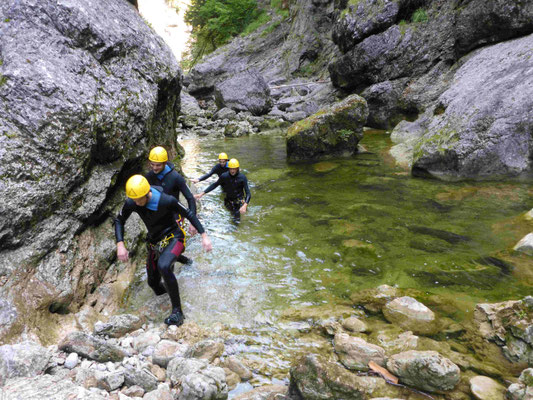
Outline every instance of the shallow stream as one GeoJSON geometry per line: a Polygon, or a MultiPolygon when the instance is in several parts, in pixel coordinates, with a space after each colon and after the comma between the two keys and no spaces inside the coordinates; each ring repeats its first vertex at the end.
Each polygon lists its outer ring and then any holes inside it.
{"type": "MultiPolygon", "coordinates": [[[[368,150],[349,159],[337,159],[313,164],[289,165],[286,160],[285,141],[281,136],[253,136],[235,139],[180,138],[187,153],[182,168],[188,177],[197,177],[211,169],[220,151],[239,159],[243,171],[249,179],[252,195],[249,211],[237,227],[223,205],[220,188],[203,197],[199,215],[213,241],[213,252],[202,252],[199,238],[190,238],[186,254],[194,259],[194,265],[181,268],[178,278],[187,318],[205,325],[219,322],[230,326],[244,338],[235,350],[263,352],[262,362],[270,353],[273,376],[284,377],[294,350],[321,346],[315,342],[303,342],[299,334],[307,328],[281,318],[289,310],[312,305],[335,308],[348,305],[351,293],[385,284],[402,288],[415,288],[448,300],[452,308],[447,316],[459,322],[469,317],[477,303],[518,299],[532,293],[533,275],[530,257],[513,254],[512,247],[524,236],[533,230],[533,224],[522,217],[533,205],[533,187],[528,183],[490,182],[445,183],[441,181],[412,178],[406,171],[395,167],[385,151],[392,145],[385,132],[367,131],[361,144],[368,150]]],[[[135,304],[152,295],[144,282],[138,295],[130,297],[135,304]]],[[[212,177],[196,186],[201,190],[216,179],[212,177]]]]}

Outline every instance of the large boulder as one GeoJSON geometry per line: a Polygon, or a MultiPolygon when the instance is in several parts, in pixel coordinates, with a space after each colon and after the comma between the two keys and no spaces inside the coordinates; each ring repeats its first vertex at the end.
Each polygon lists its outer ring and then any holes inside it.
{"type": "Polygon", "coordinates": [[[530,57],[533,44],[533,34],[523,38],[498,44],[478,51],[467,60],[456,73],[451,87],[439,97],[437,106],[424,134],[414,147],[412,171],[414,175],[436,177],[449,180],[513,177],[531,173],[533,156],[533,140],[530,133],[533,128],[533,76],[530,72],[532,63],[530,57]]]}
{"type": "Polygon", "coordinates": [[[11,379],[0,389],[0,393],[2,400],[21,400],[64,399],[103,400],[110,398],[108,393],[102,390],[88,390],[59,375],[44,375],[31,378],[21,378],[11,379]]]}
{"type": "Polygon", "coordinates": [[[264,78],[256,71],[252,70],[248,70],[235,75],[228,79],[216,85],[215,90],[215,101],[219,109],[227,107],[232,109],[238,112],[243,111],[248,111],[255,115],[260,115],[267,114],[272,108],[272,100],[270,96],[270,89],[264,78]]]}
{"type": "MultiPolygon", "coordinates": [[[[66,1],[38,0],[0,1],[1,34],[0,39],[0,85],[2,94],[0,112],[0,218],[0,296],[17,308],[17,319],[0,327],[0,335],[3,340],[33,326],[32,316],[47,310],[64,315],[74,311],[103,280],[115,254],[111,228],[107,217],[123,195],[123,181],[134,171],[139,171],[150,146],[157,142],[175,151],[177,145],[175,131],[180,104],[181,71],[171,51],[143,20],[134,7],[124,0],[66,1]]],[[[60,325],[55,321],[40,332],[51,336],[60,325]]]]}
{"type": "Polygon", "coordinates": [[[345,333],[339,333],[335,335],[334,344],[334,348],[336,353],[339,357],[341,363],[347,368],[351,370],[364,371],[368,371],[369,369],[368,365],[371,361],[384,367],[386,360],[385,350],[379,346],[367,342],[361,338],[351,336],[345,333]]]}
{"type": "Polygon", "coordinates": [[[0,388],[8,379],[20,377],[32,377],[43,373],[51,357],[51,353],[45,348],[33,342],[24,342],[17,344],[0,346],[0,388]]]}
{"type": "Polygon", "coordinates": [[[352,95],[329,107],[323,109],[303,120],[295,123],[288,128],[287,137],[287,154],[290,161],[300,161],[351,155],[357,152],[357,146],[363,135],[363,128],[368,115],[368,108],[365,100],[357,95],[352,95]]]}

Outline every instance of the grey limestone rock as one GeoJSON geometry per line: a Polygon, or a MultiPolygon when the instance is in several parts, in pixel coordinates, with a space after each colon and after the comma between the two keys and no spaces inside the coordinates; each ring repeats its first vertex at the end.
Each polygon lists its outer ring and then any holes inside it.
{"type": "Polygon", "coordinates": [[[63,339],[59,345],[60,350],[68,352],[74,352],[86,358],[100,362],[115,361],[113,362],[120,361],[129,354],[121,348],[106,341],[82,332],[72,332],[63,339]]]}
{"type": "Polygon", "coordinates": [[[514,250],[520,252],[525,253],[529,255],[533,255],[533,233],[529,233],[518,242],[513,249],[514,250]]]}
{"type": "Polygon", "coordinates": [[[435,333],[438,328],[435,318],[435,314],[427,307],[413,298],[408,296],[397,298],[387,303],[382,310],[385,317],[388,321],[401,327],[406,330],[408,330],[418,334],[426,334],[435,333]]]}
{"type": "Polygon", "coordinates": [[[435,351],[419,351],[411,350],[406,352],[393,355],[387,363],[387,368],[395,375],[399,377],[401,382],[413,387],[432,392],[436,392],[444,390],[451,390],[456,386],[460,379],[460,368],[452,362],[435,351]]]}
{"type": "Polygon", "coordinates": [[[104,391],[93,391],[77,385],[70,380],[58,375],[43,375],[38,377],[28,378],[18,378],[9,380],[0,390],[0,397],[4,400],[21,400],[64,399],[70,399],[77,398],[87,400],[103,400],[108,399],[109,395],[104,391]]]}
{"type": "Polygon", "coordinates": [[[363,129],[368,113],[368,108],[365,100],[357,95],[352,95],[329,107],[323,109],[305,119],[295,123],[288,129],[286,142],[288,159],[292,161],[297,161],[317,159],[343,155],[351,155],[357,152],[357,145],[363,134],[363,129]]]}
{"type": "Polygon", "coordinates": [[[474,54],[457,70],[450,88],[439,97],[433,116],[427,127],[427,131],[414,147],[412,171],[414,175],[436,177],[448,180],[472,178],[477,179],[512,177],[532,174],[533,139],[530,133],[533,128],[533,76],[530,72],[533,52],[533,34],[523,38],[502,43],[479,50],[474,54]]]}
{"type": "MultiPolygon", "coordinates": [[[[53,313],[74,311],[89,291],[100,284],[114,257],[112,234],[106,215],[116,206],[114,195],[118,190],[122,197],[124,175],[139,167],[152,143],[164,144],[173,150],[177,147],[175,129],[180,105],[181,71],[171,51],[143,20],[133,7],[124,0],[67,1],[37,0],[8,0],[0,2],[0,89],[2,93],[0,104],[0,277],[11,276],[9,282],[0,288],[1,297],[19,304],[28,304],[28,310],[17,310],[17,320],[36,310],[50,309],[53,313]],[[83,242],[82,237],[102,226],[99,240],[83,242]],[[83,276],[70,276],[86,266],[83,276]],[[25,287],[30,280],[34,285],[25,287]]],[[[23,325],[13,322],[0,328],[2,336],[23,325]]]]}
{"type": "Polygon", "coordinates": [[[51,353],[47,349],[36,343],[32,342],[24,342],[17,344],[0,346],[0,387],[10,378],[25,377],[32,377],[43,373],[51,357],[51,353]]]}
{"type": "Polygon", "coordinates": [[[232,109],[238,112],[243,111],[248,111],[255,115],[263,115],[268,113],[272,107],[272,100],[270,96],[270,90],[264,78],[256,70],[248,70],[237,74],[220,83],[215,86],[215,100],[219,109],[227,107],[232,109]]]}
{"type": "Polygon", "coordinates": [[[367,342],[363,339],[358,337],[353,337],[345,333],[339,333],[335,335],[334,344],[334,348],[336,353],[339,357],[341,363],[347,368],[351,370],[364,371],[369,371],[368,363],[372,361],[379,365],[385,366],[386,360],[385,350],[379,346],[367,342]]]}
{"type": "Polygon", "coordinates": [[[123,314],[119,315],[115,315],[110,318],[108,322],[104,323],[99,321],[95,325],[94,334],[101,335],[105,335],[116,338],[123,336],[128,333],[138,329],[142,326],[142,320],[137,316],[129,314],[123,314]]]}

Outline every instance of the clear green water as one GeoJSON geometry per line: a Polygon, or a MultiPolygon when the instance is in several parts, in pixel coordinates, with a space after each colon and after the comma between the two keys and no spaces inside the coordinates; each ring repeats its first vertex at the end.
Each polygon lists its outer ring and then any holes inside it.
{"type": "MultiPolygon", "coordinates": [[[[526,234],[533,231],[533,224],[522,217],[533,205],[533,189],[530,183],[448,183],[414,178],[388,161],[386,151],[392,144],[385,133],[367,132],[362,142],[368,151],[351,158],[304,165],[287,165],[284,138],[277,136],[257,136],[235,139],[191,139],[179,140],[187,151],[182,168],[188,177],[198,177],[213,166],[219,153],[223,151],[238,159],[251,184],[252,198],[249,210],[237,228],[224,208],[219,188],[201,199],[200,217],[213,241],[214,250],[210,253],[202,252],[199,238],[190,238],[186,254],[196,260],[192,266],[182,267],[178,276],[186,317],[203,324],[221,322],[237,328],[269,327],[277,332],[281,331],[279,316],[285,309],[310,305],[347,305],[350,295],[362,289],[385,284],[402,288],[414,288],[448,299],[453,311],[447,315],[460,321],[473,310],[476,303],[518,299],[533,292],[533,267],[530,257],[513,254],[512,247],[526,234]]],[[[202,190],[214,177],[197,185],[202,190]]],[[[153,296],[143,284],[145,296],[153,296]]]]}
{"type": "MultiPolygon", "coordinates": [[[[223,288],[204,287],[207,293],[223,290],[225,295],[215,294],[218,302],[213,308],[214,313],[238,313],[248,320],[253,313],[277,313],[286,307],[305,304],[344,303],[352,292],[382,284],[419,289],[448,297],[468,309],[478,302],[505,300],[531,294],[533,282],[531,258],[512,255],[512,247],[533,228],[521,215],[533,207],[533,187],[528,183],[446,183],[435,180],[416,179],[387,162],[386,150],[391,144],[386,134],[370,131],[361,142],[369,150],[352,158],[302,165],[290,165],[286,163],[285,143],[282,137],[255,136],[237,139],[206,140],[190,139],[181,142],[187,152],[183,167],[187,176],[198,176],[213,165],[219,152],[223,151],[238,159],[251,184],[252,196],[250,211],[237,229],[223,207],[220,189],[203,197],[201,217],[213,237],[215,251],[208,255],[194,254],[208,273],[222,276],[223,288]],[[227,310],[218,301],[225,303],[223,296],[233,296],[227,310]],[[493,257],[507,264],[492,260],[486,257],[493,257]]],[[[190,252],[198,253],[198,243],[192,243],[190,252]]],[[[194,312],[194,298],[187,301],[194,312]]],[[[181,275],[195,274],[184,269],[181,275]]]]}

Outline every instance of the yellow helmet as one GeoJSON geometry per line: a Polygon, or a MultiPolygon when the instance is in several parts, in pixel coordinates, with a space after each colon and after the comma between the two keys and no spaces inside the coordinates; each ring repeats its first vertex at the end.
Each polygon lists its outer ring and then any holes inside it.
{"type": "Polygon", "coordinates": [[[136,199],[141,198],[149,193],[150,189],[150,184],[144,176],[136,174],[129,178],[126,184],[126,196],[132,199],[136,199]]]}
{"type": "Polygon", "coordinates": [[[228,168],[239,168],[239,161],[236,159],[234,158],[230,160],[228,164],[228,168]]]}
{"type": "Polygon", "coordinates": [[[149,156],[149,160],[153,162],[162,163],[168,161],[168,157],[167,152],[163,147],[159,146],[157,146],[150,151],[149,156]]]}
{"type": "Polygon", "coordinates": [[[226,153],[220,153],[218,157],[219,160],[228,160],[228,157],[226,153]]]}

